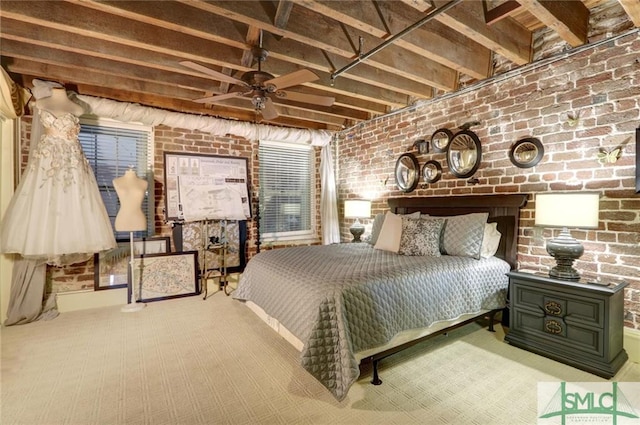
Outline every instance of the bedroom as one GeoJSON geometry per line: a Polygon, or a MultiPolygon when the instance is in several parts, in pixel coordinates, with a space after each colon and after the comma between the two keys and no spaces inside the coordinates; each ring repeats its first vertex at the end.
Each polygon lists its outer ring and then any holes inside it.
{"type": "MultiPolygon", "coordinates": [[[[578,268],[630,280],[630,285],[625,292],[625,331],[638,328],[640,280],[638,258],[638,199],[635,193],[635,141],[632,136],[639,125],[637,83],[638,75],[637,32],[622,38],[590,48],[539,68],[529,67],[520,75],[511,73],[504,81],[494,80],[482,87],[474,86],[448,97],[439,98],[389,116],[362,123],[344,132],[337,149],[338,199],[357,198],[374,199],[373,213],[385,211],[387,197],[402,196],[396,187],[392,174],[395,161],[400,154],[406,152],[416,139],[429,137],[436,128],[454,128],[470,121],[481,121],[481,125],[472,128],[482,140],[483,162],[477,174],[478,184],[473,184],[445,173],[440,181],[432,185],[420,184],[416,191],[406,196],[421,196],[502,193],[535,193],[572,188],[575,182],[585,189],[602,191],[607,201],[601,204],[601,229],[581,235],[580,240],[588,240],[585,256],[578,263],[578,268]],[[539,165],[532,169],[520,169],[508,160],[508,148],[519,138],[538,135],[544,142],[545,154],[539,165]],[[600,148],[610,150],[624,143],[621,159],[614,163],[598,163],[600,148]]],[[[193,141],[212,142],[218,154],[251,152],[252,143],[236,138],[221,138],[174,128],[161,127],[155,131],[156,152],[195,145],[193,141]]],[[[544,251],[544,241],[551,233],[535,231],[533,224],[533,209],[525,208],[521,215],[523,232],[519,241],[519,267],[547,269],[553,261],[544,251]]],[[[94,283],[90,267],[86,269],[54,278],[54,285],[73,291],[94,283]]],[[[418,155],[421,164],[432,159],[443,161],[443,154],[429,153],[418,155]]],[[[341,235],[344,242],[350,240],[349,227],[352,221],[342,220],[341,235]]],[[[169,234],[169,229],[158,219],[158,234],[169,234]]],[[[162,165],[157,159],[155,165],[156,176],[162,176],[162,165]]]]}

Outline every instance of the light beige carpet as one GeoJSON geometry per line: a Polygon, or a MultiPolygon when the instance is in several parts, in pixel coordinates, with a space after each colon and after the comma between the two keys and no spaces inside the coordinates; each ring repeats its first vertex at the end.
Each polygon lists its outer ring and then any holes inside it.
{"type": "MultiPolygon", "coordinates": [[[[218,291],[206,301],[196,297],[149,303],[144,310],[136,313],[121,313],[119,307],[97,309],[63,314],[50,322],[39,322],[2,329],[1,400],[0,421],[3,425],[26,424],[344,424],[535,424],[537,414],[537,384],[541,381],[603,381],[598,377],[511,346],[503,342],[504,332],[491,333],[473,324],[389,358],[381,363],[382,386],[369,385],[370,375],[363,376],[352,388],[346,400],[338,403],[326,389],[298,366],[298,352],[263,323],[245,306],[218,291]]],[[[614,379],[620,381],[640,381],[640,366],[628,362],[614,379]]]]}

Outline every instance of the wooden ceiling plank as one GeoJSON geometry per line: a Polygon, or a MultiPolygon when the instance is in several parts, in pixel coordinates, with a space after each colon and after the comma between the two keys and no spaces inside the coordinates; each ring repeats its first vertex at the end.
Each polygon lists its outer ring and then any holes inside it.
{"type": "MultiPolygon", "coordinates": [[[[507,19],[499,21],[489,27],[484,21],[484,9],[481,1],[466,1],[462,4],[446,12],[439,15],[435,18],[437,21],[478,42],[491,50],[496,52],[518,65],[528,64],[532,57],[532,33],[512,20],[507,19]]],[[[438,8],[448,3],[444,0],[438,0],[434,2],[438,8]]]]}
{"type": "MultiPolygon", "coordinates": [[[[473,40],[468,38],[457,32],[453,32],[445,26],[434,20],[414,30],[397,40],[393,44],[463,73],[479,79],[488,77],[488,65],[491,59],[491,51],[473,40]]],[[[306,0],[299,0],[295,3],[308,9],[344,23],[383,40],[399,33],[424,18],[424,15],[413,11],[409,8],[401,8],[397,2],[377,2],[377,8],[363,6],[359,8],[353,8],[353,5],[345,2],[306,0]],[[380,15],[384,21],[389,23],[390,29],[381,22],[380,15]]],[[[376,46],[368,46],[367,50],[376,46]]]]}
{"type": "MultiPolygon", "coordinates": [[[[9,19],[2,18],[0,28],[0,35],[3,40],[0,51],[13,54],[10,48],[12,42],[24,43],[23,53],[32,54],[39,51],[48,52],[52,55],[71,53],[75,55],[86,56],[90,64],[97,64],[104,59],[114,61],[114,69],[126,70],[128,65],[135,65],[148,70],[152,74],[157,71],[166,71],[168,75],[175,75],[176,83],[201,89],[205,92],[215,87],[215,82],[206,78],[202,80],[202,75],[187,68],[182,67],[174,68],[179,58],[132,48],[109,42],[102,41],[57,30],[40,28],[34,25],[9,19]],[[33,39],[34,35],[38,36],[38,40],[33,39]]],[[[336,99],[335,104],[352,108],[375,114],[382,114],[388,112],[388,107],[383,104],[366,99],[372,98],[378,100],[385,97],[377,87],[371,87],[371,92],[361,98],[345,95],[343,91],[333,90],[332,94],[336,99]]],[[[327,91],[305,86],[298,86],[295,91],[317,95],[327,95],[327,91]]]]}
{"type": "MultiPolygon", "coordinates": [[[[219,53],[231,47],[200,40],[191,50],[199,54],[183,54],[180,49],[170,46],[164,47],[156,46],[136,40],[131,41],[118,36],[126,29],[121,26],[122,20],[115,17],[109,19],[108,15],[95,17],[109,29],[102,32],[97,32],[85,27],[73,27],[67,24],[66,10],[56,13],[57,8],[47,15],[47,10],[17,7],[26,3],[14,2],[3,2],[3,15],[26,25],[39,25],[56,30],[67,32],[75,38],[87,37],[96,39],[93,43],[102,43],[106,41],[122,46],[127,46],[124,50],[136,48],[139,54],[144,54],[144,50],[158,54],[169,55],[179,53],[183,55],[182,59],[189,59],[205,63],[209,65],[214,64],[228,65],[230,64],[211,57],[210,52],[215,51],[219,53]],[[50,20],[44,19],[43,15],[52,16],[50,20]],[[12,6],[20,11],[13,10],[12,6]]],[[[370,95],[366,94],[367,88],[358,83],[352,83],[352,87],[358,92],[360,97],[374,102],[379,101],[392,94],[391,92],[383,93],[378,90],[370,95]]],[[[241,50],[230,51],[224,55],[231,55],[235,57],[241,57],[241,50]]],[[[177,44],[183,47],[188,44],[187,40],[179,40],[177,44]]],[[[50,37],[40,34],[39,38],[50,41],[50,37]]],[[[26,2],[30,6],[36,3],[46,4],[51,2],[26,2]]],[[[183,73],[194,73],[185,69],[178,69],[183,73]]],[[[139,57],[130,53],[124,55],[132,58],[139,57]]],[[[395,105],[401,104],[398,99],[391,102],[395,105]]],[[[132,24],[125,22],[123,27],[132,26],[132,24]]],[[[281,73],[291,72],[291,67],[285,71],[281,73]]],[[[178,58],[175,63],[178,68],[184,68],[177,65],[178,58]]],[[[181,38],[177,33],[175,38],[181,38]]],[[[98,45],[92,48],[98,50],[98,45]]],[[[348,91],[343,92],[346,96],[348,91]]],[[[248,70],[252,68],[244,68],[248,70]]]]}
{"type": "Polygon", "coordinates": [[[618,1],[632,21],[636,27],[640,27],[640,1],[636,0],[618,0],[618,1]]]}
{"type": "MultiPolygon", "coordinates": [[[[249,2],[225,1],[206,2],[199,0],[177,0],[184,4],[204,10],[245,24],[258,26],[274,34],[297,41],[346,58],[354,59],[352,44],[337,30],[339,23],[321,15],[304,13],[302,8],[294,6],[287,29],[279,29],[272,24],[268,11],[249,2]]],[[[399,52],[395,50],[400,48],[393,46],[367,61],[371,66],[398,75],[425,85],[435,86],[444,90],[452,90],[455,86],[456,74],[454,70],[410,52],[399,52]]],[[[352,37],[356,39],[361,38],[372,41],[366,45],[378,45],[380,40],[372,40],[368,34],[352,28],[352,37]]]]}
{"type": "MultiPolygon", "coordinates": [[[[508,1],[485,11],[485,21],[487,25],[491,25],[512,15],[514,12],[519,10],[522,6],[518,1],[514,0],[508,0],[508,1]]],[[[483,1],[483,4],[486,5],[486,1],[483,1]]]]}
{"type": "Polygon", "coordinates": [[[293,7],[293,3],[288,0],[279,0],[276,12],[274,19],[274,25],[278,28],[285,29],[289,20],[291,11],[293,7]]]}
{"type": "Polygon", "coordinates": [[[430,0],[401,0],[402,2],[411,7],[421,12],[426,12],[432,9],[432,4],[430,0]]]}
{"type": "MultiPolygon", "coordinates": [[[[177,29],[185,27],[185,37],[191,36],[224,42],[225,38],[220,33],[220,28],[225,27],[225,34],[230,33],[234,35],[237,31],[233,25],[223,25],[224,20],[219,22],[212,28],[209,22],[212,16],[208,19],[196,18],[205,14],[197,9],[193,9],[193,13],[189,14],[168,9],[172,13],[167,13],[166,8],[177,6],[163,4],[163,8],[150,7],[148,2],[104,2],[82,1],[81,3],[71,0],[70,3],[84,6],[89,5],[96,11],[107,11],[112,14],[130,19],[134,19],[147,25],[158,25],[177,29]],[[172,23],[163,20],[175,16],[190,17],[194,14],[197,16],[192,19],[185,23],[172,23]],[[208,33],[203,29],[196,29],[200,23],[212,32],[208,33]],[[216,31],[215,37],[210,34],[216,31]]],[[[367,71],[369,75],[376,75],[374,80],[356,71],[350,78],[355,81],[368,81],[367,85],[375,80],[375,85],[383,88],[396,90],[401,93],[422,98],[427,98],[427,93],[431,93],[431,87],[406,77],[410,73],[405,73],[405,78],[399,78],[396,70],[387,68],[388,77],[376,70],[367,71]]],[[[230,63],[221,63],[210,58],[209,51],[218,51],[215,46],[209,46],[204,42],[188,38],[180,40],[180,36],[174,33],[170,35],[173,42],[163,51],[182,52],[185,58],[206,63],[213,63],[220,66],[234,67],[244,72],[250,70],[230,63]],[[186,52],[200,52],[200,58],[189,57],[186,52]]],[[[314,62],[300,60],[296,62],[290,56],[278,54],[277,49],[280,44],[274,43],[269,49],[271,58],[277,58],[287,62],[293,62],[313,69],[331,72],[327,67],[324,58],[314,62]]],[[[288,51],[290,55],[304,55],[305,50],[309,50],[308,46],[297,42],[297,47],[288,51]]],[[[454,78],[438,88],[446,90],[455,85],[455,75],[439,76],[439,79],[454,78]]],[[[436,73],[420,60],[415,61],[422,66],[421,74],[436,73]]],[[[119,22],[109,22],[110,33],[116,36],[126,30],[110,30],[115,27],[119,22]]],[[[280,71],[271,71],[276,75],[282,75],[298,69],[289,67],[280,71]]],[[[141,40],[128,38],[119,42],[138,45],[141,40]]],[[[154,41],[159,45],[154,48],[158,51],[161,47],[158,40],[145,40],[151,49],[154,41]]],[[[230,46],[246,48],[246,44],[241,44],[230,42],[230,46]]],[[[275,69],[273,59],[270,63],[270,69],[275,69]]],[[[254,25],[256,20],[249,20],[248,25],[254,25]]],[[[81,15],[81,11],[75,11],[75,17],[81,15]]],[[[108,21],[108,15],[100,18],[108,21]]],[[[74,11],[65,11],[65,15],[74,11]]],[[[283,39],[283,43],[292,41],[283,39]]]]}
{"type": "Polygon", "coordinates": [[[581,1],[541,0],[518,0],[520,4],[541,21],[548,27],[552,29],[565,41],[573,47],[580,46],[587,42],[589,19],[589,10],[581,1]]]}

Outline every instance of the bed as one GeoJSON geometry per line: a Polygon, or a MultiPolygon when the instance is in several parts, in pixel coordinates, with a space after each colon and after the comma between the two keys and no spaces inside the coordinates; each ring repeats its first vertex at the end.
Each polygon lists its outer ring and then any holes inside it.
{"type": "Polygon", "coordinates": [[[471,223],[480,215],[500,232],[498,248],[489,258],[475,257],[452,252],[452,244],[448,245],[448,255],[404,255],[381,248],[379,243],[350,243],[277,249],[259,253],[249,261],[233,297],[246,305],[301,352],[301,366],[322,383],[339,401],[345,398],[351,385],[359,378],[361,362],[373,362],[373,384],[379,384],[377,364],[380,360],[423,339],[488,315],[492,327],[495,313],[505,308],[508,283],[506,273],[516,265],[519,210],[526,202],[526,194],[411,198],[392,198],[388,200],[390,216],[402,218],[403,225],[444,226],[439,231],[443,238],[455,230],[455,223],[471,223]],[[426,220],[415,219],[418,214],[426,220]]]}

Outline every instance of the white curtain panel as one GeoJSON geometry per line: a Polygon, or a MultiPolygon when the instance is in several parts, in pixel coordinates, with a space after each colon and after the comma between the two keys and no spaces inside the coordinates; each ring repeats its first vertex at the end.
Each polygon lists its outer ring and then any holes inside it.
{"type": "Polygon", "coordinates": [[[322,146],[321,153],[321,195],[320,206],[322,233],[322,243],[326,245],[340,242],[340,237],[338,217],[337,198],[335,178],[330,144],[322,146]]]}

